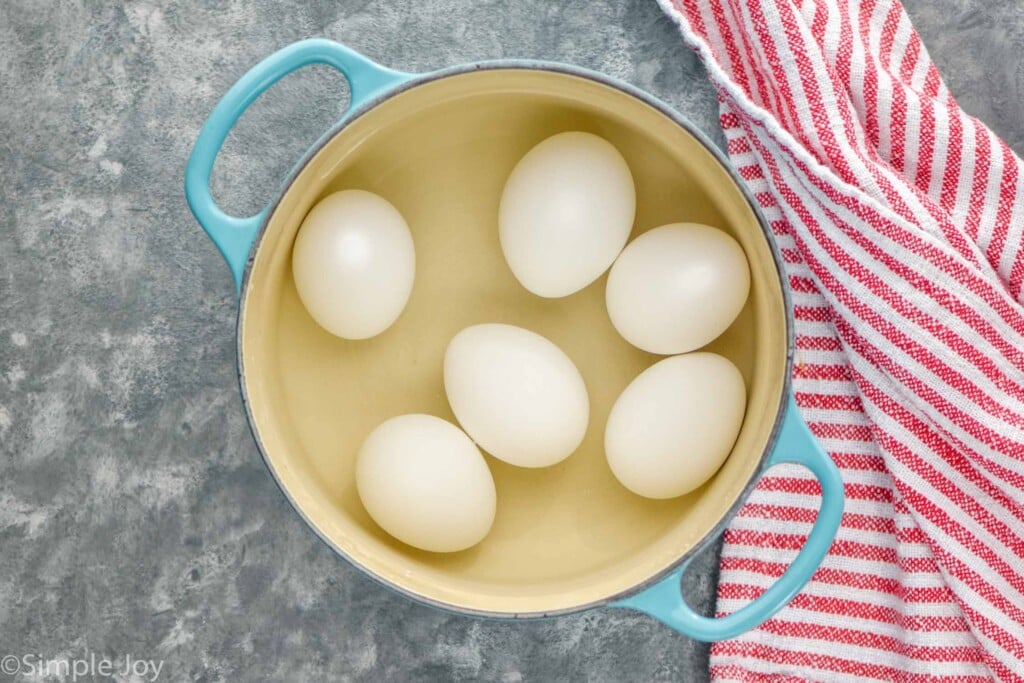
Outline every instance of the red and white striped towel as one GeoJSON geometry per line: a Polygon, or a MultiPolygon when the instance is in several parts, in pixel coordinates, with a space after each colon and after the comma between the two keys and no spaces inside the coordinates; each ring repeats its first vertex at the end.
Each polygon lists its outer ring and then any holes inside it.
{"type": "MultiPolygon", "coordinates": [[[[1024,165],[1001,140],[957,106],[898,0],[660,0],[704,63],[718,94],[729,155],[764,209],[784,257],[793,293],[797,338],[794,384],[800,410],[842,471],[848,502],[836,543],[813,580],[786,609],[753,633],[712,646],[712,675],[715,680],[1024,680],[1024,283],[1024,165]]],[[[771,470],[726,533],[718,603],[721,613],[729,613],[757,595],[785,570],[810,528],[818,503],[816,482],[798,467],[771,470]]]]}

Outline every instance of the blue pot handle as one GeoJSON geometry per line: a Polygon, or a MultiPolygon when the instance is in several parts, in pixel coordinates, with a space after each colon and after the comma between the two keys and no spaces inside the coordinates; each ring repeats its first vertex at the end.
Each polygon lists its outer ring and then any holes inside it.
{"type": "Polygon", "coordinates": [[[799,413],[794,398],[790,396],[780,433],[767,463],[768,467],[784,463],[793,463],[805,466],[816,476],[822,486],[822,502],[816,521],[803,548],[783,575],[759,597],[732,614],[718,618],[709,618],[696,613],[683,599],[680,588],[682,575],[686,570],[688,562],[654,585],[612,606],[632,608],[644,612],[691,638],[708,642],[733,638],[760,625],[792,600],[811,578],[826,555],[839,528],[844,506],[843,484],[836,466],[812,435],[799,413]]]}
{"type": "Polygon", "coordinates": [[[248,71],[220,100],[202,128],[190,156],[185,173],[185,194],[193,214],[226,259],[239,292],[249,251],[268,209],[246,218],[240,218],[228,215],[215,204],[210,191],[210,179],[215,159],[230,130],[245,111],[261,94],[283,77],[302,67],[313,64],[326,64],[340,71],[348,81],[350,88],[350,101],[346,114],[383,91],[409,79],[411,75],[388,69],[340,44],[324,39],[306,39],[292,44],[271,55],[248,71]]]}

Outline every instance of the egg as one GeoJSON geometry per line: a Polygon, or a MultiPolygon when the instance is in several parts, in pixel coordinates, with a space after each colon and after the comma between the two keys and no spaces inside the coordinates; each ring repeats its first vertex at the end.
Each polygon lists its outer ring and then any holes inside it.
{"type": "Polygon", "coordinates": [[[745,412],[746,388],[740,372],[728,359],[713,353],[696,352],[663,359],[637,376],[618,397],[610,412],[605,431],[605,450],[608,463],[616,478],[628,489],[641,496],[658,499],[681,496],[699,487],[716,472],[728,456],[739,433],[745,412]]]}
{"type": "Polygon", "coordinates": [[[589,423],[589,400],[583,377],[568,356],[549,340],[529,330],[505,324],[480,324],[463,329],[449,342],[444,359],[444,385],[449,403],[458,422],[479,446],[495,457],[513,465],[531,468],[550,466],[563,460],[575,451],[583,439],[589,423]]]}
{"type": "Polygon", "coordinates": [[[529,291],[543,297],[563,297],[582,289],[604,273],[625,245],[632,228],[636,203],[634,182],[626,161],[614,146],[596,135],[580,132],[567,132],[548,138],[530,150],[516,165],[504,187],[499,210],[499,239],[506,261],[518,281],[529,291]]]}
{"type": "Polygon", "coordinates": [[[685,353],[706,345],[724,332],[738,316],[748,297],[750,282],[748,262],[740,245],[725,232],[705,225],[690,223],[675,223],[652,229],[633,240],[620,255],[611,269],[606,286],[606,306],[613,325],[626,340],[642,350],[657,354],[670,355],[685,353]]]}
{"type": "Polygon", "coordinates": [[[465,433],[453,424],[438,417],[422,414],[408,414],[386,420],[367,436],[358,454],[356,472],[357,491],[367,511],[376,523],[388,533],[408,545],[432,552],[453,552],[466,549],[480,542],[488,533],[494,520],[496,507],[496,490],[492,476],[482,454],[465,433]]]}
{"type": "Polygon", "coordinates": [[[386,200],[372,193],[359,190],[346,190],[331,194],[319,201],[304,219],[295,241],[292,257],[293,276],[299,297],[312,318],[327,331],[339,337],[354,340],[370,338],[383,332],[397,319],[409,299],[415,275],[415,250],[409,227],[400,213],[386,200]]]}

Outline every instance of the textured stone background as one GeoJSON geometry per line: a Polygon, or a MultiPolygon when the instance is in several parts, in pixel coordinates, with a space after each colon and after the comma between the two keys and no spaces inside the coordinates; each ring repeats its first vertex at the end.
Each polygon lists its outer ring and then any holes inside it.
{"type": "MultiPolygon", "coordinates": [[[[491,623],[441,614],[391,595],[336,559],[293,514],[265,471],[246,426],[234,376],[234,293],[227,269],[186,209],[181,187],[184,163],[199,127],[219,96],[255,61],[293,40],[317,34],[338,39],[393,67],[414,72],[484,58],[519,56],[574,62],[625,79],[663,98],[719,139],[713,96],[696,62],[651,0],[546,2],[439,0],[396,2],[221,0],[165,3],[3,0],[0,14],[0,653],[165,659],[162,680],[448,680],[700,680],[706,677],[706,649],[638,615],[605,611],[534,623],[491,623]]],[[[962,105],[988,122],[1019,151],[1024,147],[1024,10],[1019,1],[913,0],[909,9],[962,105]]],[[[215,193],[228,210],[252,212],[263,206],[294,159],[337,117],[346,94],[338,76],[317,66],[287,80],[260,100],[229,140],[215,172],[215,193]]],[[[694,603],[707,606],[714,583],[714,557],[707,556],[686,583],[694,603]]]]}

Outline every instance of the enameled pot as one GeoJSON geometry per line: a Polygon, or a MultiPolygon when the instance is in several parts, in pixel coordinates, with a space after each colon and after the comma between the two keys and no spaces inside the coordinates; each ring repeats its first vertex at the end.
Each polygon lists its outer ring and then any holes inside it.
{"type": "Polygon", "coordinates": [[[499,61],[464,65],[424,75],[389,70],[337,43],[314,38],[290,45],[253,67],[219,102],[200,133],[188,163],[184,184],[190,208],[232,268],[240,299],[237,339],[241,389],[253,434],[271,473],[300,516],[337,553],[376,580],[420,602],[465,614],[503,618],[543,617],[603,606],[638,609],[698,640],[723,640],[757,626],[787,603],[807,582],[830,547],[843,511],[843,487],[836,468],[810,434],[792,402],[790,383],[793,341],[787,285],[769,229],[735,172],[709,140],[666,104],[628,85],[577,67],[543,62],[499,61]],[[514,323],[544,334],[569,354],[588,381],[593,425],[602,425],[615,398],[631,379],[657,359],[624,342],[611,325],[604,307],[604,278],[565,300],[540,299],[519,286],[503,260],[498,242],[497,207],[503,184],[517,161],[543,138],[569,129],[593,132],[615,144],[630,165],[637,188],[636,232],[670,222],[693,221],[721,227],[739,240],[751,265],[751,295],[738,320],[709,349],[727,356],[741,369],[749,389],[746,417],[732,453],[717,474],[701,489],[678,499],[658,501],[639,498],[617,483],[604,459],[601,429],[592,429],[577,453],[554,467],[529,471],[488,458],[499,494],[495,527],[480,545],[460,553],[432,554],[401,544],[377,527],[360,504],[354,485],[354,458],[364,436],[381,421],[400,413],[423,412],[453,419],[441,388],[442,355],[447,341],[466,325],[484,322],[514,323]],[[292,243],[305,214],[324,195],[343,188],[367,189],[386,198],[402,212],[412,230],[417,252],[416,284],[408,306],[393,327],[370,341],[345,341],[327,334],[307,315],[297,296],[289,267],[292,243]],[[689,558],[720,533],[764,472],[778,463],[799,463],[822,483],[822,505],[809,538],[787,571],[761,596],[731,615],[715,619],[693,612],[680,595],[680,579],[689,558]],[[247,219],[228,216],[215,205],[208,187],[214,160],[231,127],[253,101],[281,77],[308,64],[328,64],[345,74],[352,101],[344,117],[300,161],[269,208],[247,219]]]}

